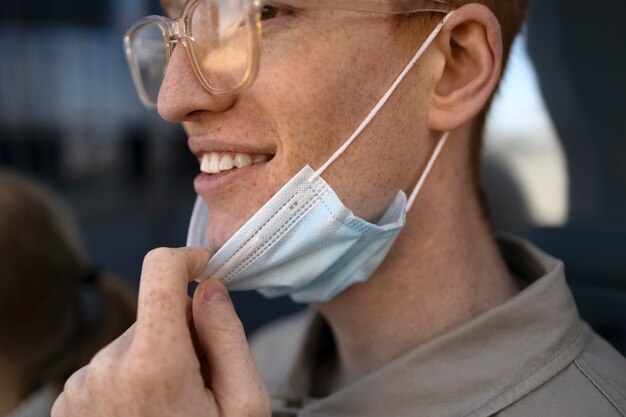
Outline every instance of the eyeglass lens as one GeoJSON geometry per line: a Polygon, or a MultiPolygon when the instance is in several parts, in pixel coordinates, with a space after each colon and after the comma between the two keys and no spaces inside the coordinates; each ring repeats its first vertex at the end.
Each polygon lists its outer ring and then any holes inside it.
{"type": "MultiPolygon", "coordinates": [[[[248,8],[251,2],[244,0],[203,0],[196,2],[189,14],[187,36],[184,40],[197,74],[201,82],[211,89],[218,92],[228,92],[240,86],[245,80],[251,60],[250,53],[254,25],[249,22],[248,8]]],[[[154,104],[157,100],[159,91],[164,78],[168,60],[168,51],[162,24],[154,22],[142,26],[136,30],[131,39],[136,69],[146,97],[154,104]]]]}
{"type": "Polygon", "coordinates": [[[195,61],[203,76],[211,88],[220,91],[228,91],[233,89],[243,82],[249,63],[249,48],[252,29],[248,23],[248,13],[246,9],[252,2],[241,0],[205,0],[198,3],[192,14],[188,45],[195,61]]]}
{"type": "Polygon", "coordinates": [[[140,79],[144,94],[151,103],[156,103],[161,86],[164,78],[168,60],[167,49],[163,30],[160,25],[154,23],[143,25],[138,29],[132,39],[132,46],[134,53],[134,58],[135,70],[140,79]]]}

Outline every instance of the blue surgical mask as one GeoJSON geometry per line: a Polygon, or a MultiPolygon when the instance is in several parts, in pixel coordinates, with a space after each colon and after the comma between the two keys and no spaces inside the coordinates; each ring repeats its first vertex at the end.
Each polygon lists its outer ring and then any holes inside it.
{"type": "MultiPolygon", "coordinates": [[[[288,295],[297,302],[306,303],[328,301],[351,285],[366,281],[383,261],[406,222],[406,216],[448,137],[447,133],[442,136],[409,200],[401,189],[391,204],[377,223],[371,223],[354,215],[321,176],[328,166],[341,156],[380,110],[396,88],[444,26],[449,14],[433,31],[394,83],[355,132],[333,156],[316,172],[308,164],[284,186],[229,239],[214,255],[196,280],[201,281],[210,277],[220,280],[231,290],[257,290],[268,298],[288,295]]],[[[187,246],[208,246],[205,238],[209,213],[202,199],[197,197],[188,233],[187,246]]]]}

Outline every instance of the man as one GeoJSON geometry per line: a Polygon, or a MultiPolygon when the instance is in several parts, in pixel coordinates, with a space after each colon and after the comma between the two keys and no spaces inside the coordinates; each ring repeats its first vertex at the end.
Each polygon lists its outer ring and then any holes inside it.
{"type": "Polygon", "coordinates": [[[169,121],[182,122],[202,171],[194,185],[201,198],[192,221],[191,240],[209,248],[157,249],[144,259],[136,325],[70,379],[54,407],[53,416],[215,415],[226,416],[361,416],[520,415],[617,416],[625,414],[625,360],[581,322],[564,281],[563,265],[522,241],[510,237],[496,242],[489,229],[477,181],[480,130],[513,38],[522,23],[525,1],[469,3],[462,1],[286,1],[259,8],[250,1],[201,1],[163,4],[176,22],[149,18],[130,29],[125,43],[141,98],[169,121]],[[258,288],[268,295],[286,294],[312,304],[314,313],[284,322],[259,334],[254,344],[256,364],[223,284],[208,278],[198,288],[191,302],[185,297],[188,280],[216,276],[233,288],[258,288]],[[159,75],[168,58],[154,59],[157,46],[171,54],[163,80],[159,75]],[[255,18],[263,30],[263,48],[257,49],[255,18]]]}

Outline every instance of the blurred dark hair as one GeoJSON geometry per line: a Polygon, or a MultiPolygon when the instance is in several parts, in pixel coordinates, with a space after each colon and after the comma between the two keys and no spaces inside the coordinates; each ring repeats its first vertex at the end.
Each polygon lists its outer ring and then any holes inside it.
{"type": "Polygon", "coordinates": [[[19,370],[26,388],[25,395],[46,384],[62,384],[69,375],[87,363],[97,351],[128,328],[135,319],[136,304],[134,294],[116,279],[92,269],[79,239],[76,226],[67,204],[49,188],[34,181],[0,169],[0,292],[0,355],[10,360],[19,370]]]}

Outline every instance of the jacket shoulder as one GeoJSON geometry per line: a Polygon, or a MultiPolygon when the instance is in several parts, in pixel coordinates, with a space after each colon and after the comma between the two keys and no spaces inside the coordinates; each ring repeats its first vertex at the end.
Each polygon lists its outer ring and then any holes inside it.
{"type": "Polygon", "coordinates": [[[607,342],[588,328],[588,336],[583,350],[575,360],[552,379],[497,414],[500,417],[518,417],[531,415],[544,416],[595,417],[626,417],[626,359],[621,355],[607,342]]]}
{"type": "Polygon", "coordinates": [[[594,387],[602,393],[621,413],[621,415],[626,416],[626,359],[619,353],[606,341],[591,331],[591,335],[581,355],[575,360],[575,364],[578,369],[594,387]]]}

